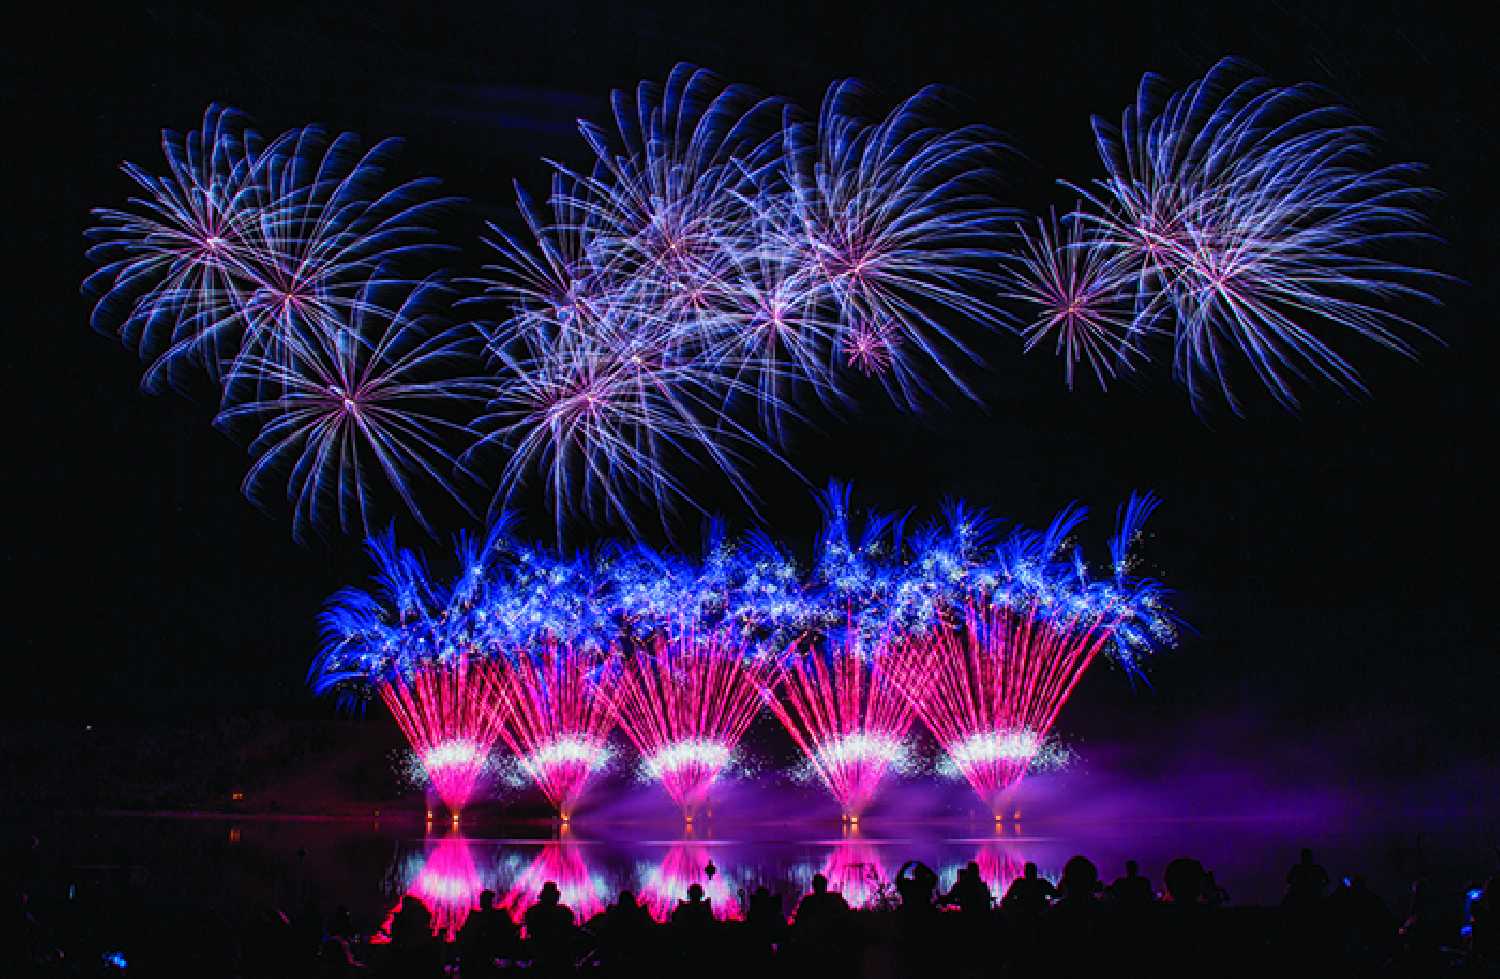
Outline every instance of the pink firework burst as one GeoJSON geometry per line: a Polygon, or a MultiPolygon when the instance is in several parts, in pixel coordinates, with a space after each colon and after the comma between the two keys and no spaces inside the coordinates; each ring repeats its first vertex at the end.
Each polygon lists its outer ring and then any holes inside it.
{"type": "Polygon", "coordinates": [[[883,374],[892,367],[895,355],[895,346],[899,338],[889,320],[877,320],[859,319],[846,331],[843,347],[847,366],[858,369],[867,377],[883,374]]]}
{"type": "Polygon", "coordinates": [[[913,696],[920,717],[975,792],[998,817],[1004,810],[1009,790],[1023,778],[1073,689],[1112,635],[1117,620],[1095,609],[1080,609],[1075,615],[1044,607],[1040,598],[1015,606],[987,603],[980,609],[971,604],[959,621],[940,624],[930,635],[908,641],[891,664],[898,683],[913,696]]]}
{"type": "Polygon", "coordinates": [[[614,722],[607,700],[596,695],[592,675],[605,663],[601,652],[548,640],[538,652],[525,651],[501,658],[495,673],[503,721],[498,734],[517,757],[519,763],[564,819],[568,820],[594,773],[601,768],[607,757],[606,740],[614,722]]]}
{"type": "Polygon", "coordinates": [[[646,772],[660,783],[688,821],[707,800],[712,785],[729,762],[736,747],[760,707],[760,693],[775,666],[768,657],[755,656],[730,626],[699,633],[694,626],[686,626],[671,635],[657,634],[621,659],[619,676],[601,692],[610,700],[621,728],[642,756],[646,772]]]}
{"type": "Polygon", "coordinates": [[[500,713],[494,698],[498,688],[492,663],[463,656],[452,662],[430,662],[419,665],[409,677],[398,675],[379,684],[379,693],[420,760],[444,806],[457,818],[472,794],[490,752],[500,734],[500,713]]]}
{"type": "MultiPolygon", "coordinates": [[[[813,646],[788,659],[775,676],[775,685],[766,695],[767,702],[838,803],[845,819],[857,820],[875,796],[889,767],[903,755],[908,734],[916,716],[915,700],[880,669],[890,647],[883,641],[877,641],[870,652],[856,630],[850,628],[830,652],[813,646]]],[[[911,682],[920,683],[921,670],[910,667],[911,682]]],[[[926,648],[906,654],[918,657],[926,648]]]]}

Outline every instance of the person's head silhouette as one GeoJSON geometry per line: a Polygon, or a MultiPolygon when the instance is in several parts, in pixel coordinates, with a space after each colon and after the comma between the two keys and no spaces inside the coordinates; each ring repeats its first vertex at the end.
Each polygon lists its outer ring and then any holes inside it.
{"type": "Polygon", "coordinates": [[[1300,862],[1305,865],[1312,864],[1314,858],[1313,851],[1309,848],[1302,848],[1300,856],[1300,862]]]}
{"type": "Polygon", "coordinates": [[[618,906],[625,908],[634,908],[637,903],[633,891],[627,889],[620,892],[618,900],[618,906]]]}
{"type": "Polygon", "coordinates": [[[557,884],[552,881],[546,881],[539,892],[538,900],[540,904],[551,906],[559,903],[561,895],[557,884]]]}
{"type": "Polygon", "coordinates": [[[1038,866],[1033,862],[1025,862],[1023,872],[1024,877],[1029,880],[1035,880],[1038,876],[1038,866]]]}
{"type": "Polygon", "coordinates": [[[814,893],[819,894],[826,893],[828,888],[828,881],[825,875],[818,873],[812,879],[812,889],[814,893]]]}
{"type": "Polygon", "coordinates": [[[695,882],[688,887],[687,892],[688,899],[692,903],[698,903],[703,899],[705,892],[701,884],[695,882]]]}
{"type": "Polygon", "coordinates": [[[486,889],[482,891],[479,897],[479,904],[481,909],[487,911],[492,910],[496,896],[494,891],[486,889]]]}
{"type": "Polygon", "coordinates": [[[1133,860],[1128,860],[1125,862],[1126,876],[1132,878],[1137,877],[1139,868],[1137,861],[1133,860]]]}

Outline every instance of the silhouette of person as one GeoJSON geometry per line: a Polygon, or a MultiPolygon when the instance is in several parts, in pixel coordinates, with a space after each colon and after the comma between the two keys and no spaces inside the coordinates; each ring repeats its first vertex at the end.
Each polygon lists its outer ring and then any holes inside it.
{"type": "Polygon", "coordinates": [[[938,876],[933,870],[919,861],[906,861],[899,870],[895,882],[896,889],[901,898],[900,910],[908,914],[934,911],[933,896],[938,883],[938,876]]]}
{"type": "Polygon", "coordinates": [[[829,883],[825,875],[818,873],[812,879],[812,891],[801,899],[795,912],[793,926],[799,937],[805,936],[815,938],[828,935],[839,928],[850,911],[850,907],[841,893],[828,891],[829,883]]]}
{"type": "Polygon", "coordinates": [[[1206,874],[1200,862],[1190,858],[1177,858],[1169,863],[1164,872],[1164,881],[1169,901],[1180,906],[1195,906],[1202,902],[1206,874]]]}
{"type": "Polygon", "coordinates": [[[539,892],[537,902],[527,909],[523,918],[532,960],[541,972],[553,972],[571,969],[574,914],[571,908],[561,903],[560,890],[555,882],[547,880],[539,892]]]}
{"type": "Polygon", "coordinates": [[[1120,908],[1137,909],[1151,904],[1154,900],[1154,893],[1148,878],[1140,874],[1138,862],[1132,859],[1125,862],[1125,875],[1115,880],[1108,888],[1108,893],[1120,908]]]}
{"type": "Polygon", "coordinates": [[[987,913],[991,910],[993,898],[988,886],[982,879],[978,863],[971,860],[965,867],[960,869],[953,885],[947,893],[940,898],[938,904],[946,906],[957,906],[962,913],[970,915],[987,913]]]}
{"type": "Polygon", "coordinates": [[[1071,905],[1081,905],[1092,901],[1101,888],[1097,867],[1087,858],[1081,855],[1075,855],[1068,860],[1059,881],[1058,895],[1061,902],[1071,905]]]}
{"type": "Polygon", "coordinates": [[[646,949],[654,924],[647,909],[639,903],[633,891],[627,889],[621,891],[616,903],[607,909],[600,925],[600,947],[601,957],[609,966],[627,966],[644,958],[646,949]]]}
{"type": "Polygon", "coordinates": [[[401,899],[400,908],[393,917],[390,927],[392,972],[400,976],[422,977],[439,975],[441,969],[440,948],[434,939],[431,913],[424,903],[414,895],[407,894],[401,899]]]}
{"type": "Polygon", "coordinates": [[[1057,893],[1050,881],[1040,876],[1036,863],[1028,862],[1024,864],[1022,876],[1014,879],[1008,888],[1002,902],[1003,910],[1024,915],[1036,915],[1045,910],[1057,893]]]}
{"type": "Polygon", "coordinates": [[[508,909],[494,907],[496,895],[492,890],[485,889],[479,896],[479,908],[471,911],[457,937],[464,976],[491,976],[500,974],[497,960],[515,958],[519,948],[519,929],[508,909]]]}
{"type": "Polygon", "coordinates": [[[752,941],[758,951],[770,952],[770,946],[780,942],[787,925],[781,897],[762,885],[756,888],[749,897],[746,921],[752,941]]]}
{"type": "Polygon", "coordinates": [[[1330,880],[1326,870],[1314,861],[1313,850],[1304,847],[1301,851],[1299,862],[1290,869],[1286,879],[1287,889],[1284,904],[1293,905],[1310,905],[1315,904],[1322,899],[1329,884],[1330,880]]]}
{"type": "Polygon", "coordinates": [[[680,900],[671,916],[671,921],[674,926],[684,929],[702,929],[713,924],[713,917],[710,900],[706,898],[703,886],[695,882],[688,887],[686,900],[680,900]]]}

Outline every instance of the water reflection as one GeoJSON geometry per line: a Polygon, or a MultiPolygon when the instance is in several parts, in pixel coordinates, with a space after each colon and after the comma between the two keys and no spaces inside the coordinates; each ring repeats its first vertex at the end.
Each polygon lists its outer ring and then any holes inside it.
{"type": "Polygon", "coordinates": [[[453,832],[397,844],[384,876],[385,918],[375,941],[387,941],[390,922],[404,895],[416,897],[431,910],[434,927],[453,939],[485,889],[496,892],[496,903],[520,922],[547,882],[554,882],[581,924],[602,913],[624,888],[633,890],[655,920],[666,921],[694,883],[703,888],[716,919],[741,919],[748,893],[761,884],[783,897],[790,911],[818,872],[855,908],[873,908],[895,902],[894,872],[905,859],[920,855],[934,861],[943,889],[951,886],[960,868],[973,860],[997,900],[1030,859],[1041,863],[1043,875],[1055,879],[1056,872],[1032,844],[1009,839],[950,840],[917,844],[908,840],[878,840],[847,832],[843,839],[778,842],[721,841],[690,838],[660,841],[580,841],[567,834],[550,840],[485,840],[453,832]]]}
{"type": "Polygon", "coordinates": [[[521,863],[520,854],[514,851],[507,854],[506,866],[511,872],[504,875],[506,891],[498,903],[510,911],[516,922],[523,920],[525,912],[534,904],[543,885],[548,882],[556,883],[561,893],[561,903],[571,908],[580,922],[585,922],[603,911],[619,890],[601,871],[591,869],[584,857],[584,847],[568,840],[554,840],[542,843],[538,852],[518,870],[512,869],[521,863]]]}

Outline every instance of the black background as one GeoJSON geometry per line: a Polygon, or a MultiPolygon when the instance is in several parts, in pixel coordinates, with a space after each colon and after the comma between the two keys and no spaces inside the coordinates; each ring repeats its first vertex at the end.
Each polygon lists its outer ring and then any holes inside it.
{"type": "MultiPolygon", "coordinates": [[[[1153,488],[1166,499],[1143,551],[1199,632],[1155,665],[1152,690],[1132,689],[1116,671],[1095,671],[1063,722],[1091,734],[1152,724],[1168,732],[1206,714],[1246,714],[1305,732],[1341,726],[1420,745],[1391,764],[1429,765],[1429,752],[1494,752],[1497,655],[1478,580],[1488,560],[1493,365],[1475,343],[1492,328],[1493,210],[1479,200],[1493,179],[1495,71],[1481,50],[1488,33],[1415,4],[1113,4],[1030,11],[1011,4],[595,4],[555,1],[439,9],[374,3],[236,4],[232,15],[169,4],[86,12],[10,40],[9,204],[5,362],[12,397],[5,560],[11,604],[5,654],[21,690],[7,705],[13,716],[59,719],[212,715],[270,708],[281,715],[332,715],[304,689],[322,598],[366,571],[355,539],[296,546],[283,513],[263,514],[237,494],[245,453],[208,426],[212,404],[141,394],[135,355],[88,328],[82,234],[91,206],[119,206],[133,187],[115,167],[124,158],[159,169],[158,130],[192,128],[213,99],[243,108],[268,132],[311,121],[372,136],[406,136],[405,173],[434,173],[474,203],[453,232],[469,246],[482,218],[506,219],[512,177],[538,187],[542,156],[584,162],[573,119],[607,120],[606,93],[690,61],[814,108],[829,81],[854,74],[891,101],[930,81],[954,86],[956,117],[996,125],[1025,156],[1011,165],[1009,200],[1031,210],[1072,203],[1055,178],[1096,178],[1089,114],[1117,117],[1147,69],[1186,83],[1227,53],[1246,57],[1280,80],[1324,83],[1384,132],[1387,156],[1430,164],[1436,228],[1449,244],[1422,257],[1457,278],[1423,319],[1445,342],[1419,341],[1420,364],[1368,345],[1347,348],[1373,389],[1368,402],[1312,391],[1296,417],[1249,388],[1250,418],[1196,417],[1163,366],[1107,394],[1063,388],[1060,362],[1003,336],[985,346],[991,369],[973,375],[987,407],[958,404],[905,418],[874,397],[847,419],[818,414],[789,450],[810,483],[850,477],[868,503],[927,511],[954,493],[1022,521],[1039,522],[1074,498],[1098,513],[1089,543],[1101,546],[1112,507],[1132,488],[1153,488]]],[[[767,522],[779,535],[805,543],[817,522],[812,500],[794,476],[768,465],[753,470],[767,522]]],[[[732,524],[750,519],[723,501],[732,524]]]]}

